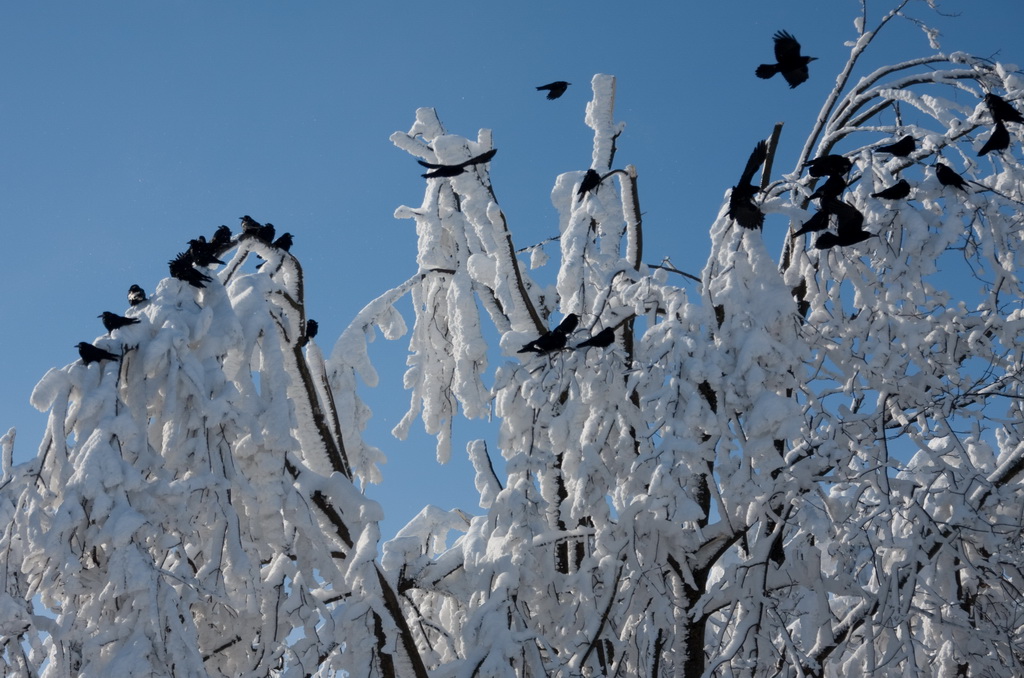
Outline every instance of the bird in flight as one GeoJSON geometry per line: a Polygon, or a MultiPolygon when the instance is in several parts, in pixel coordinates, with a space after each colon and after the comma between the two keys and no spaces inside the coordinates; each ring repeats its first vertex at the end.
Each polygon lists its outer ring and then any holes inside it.
{"type": "Polygon", "coordinates": [[[420,160],[416,161],[422,166],[434,170],[425,174],[421,175],[425,178],[444,177],[453,177],[462,174],[467,167],[490,161],[495,155],[498,149],[491,149],[464,162],[454,165],[444,165],[420,160]]]}
{"type": "Polygon", "coordinates": [[[989,138],[979,151],[977,156],[981,157],[992,151],[1002,151],[1008,149],[1010,142],[1010,137],[1007,129],[1001,119],[995,122],[994,128],[989,138]]]}
{"type": "Polygon", "coordinates": [[[943,163],[937,162],[935,165],[935,169],[938,180],[943,186],[951,186],[966,192],[967,189],[966,182],[962,176],[943,163]]]}
{"type": "Polygon", "coordinates": [[[780,72],[792,89],[796,87],[807,80],[809,76],[808,63],[817,57],[802,56],[800,43],[788,31],[779,31],[773,35],[776,64],[760,64],[754,73],[763,80],[771,77],[780,72]]]}
{"type": "Polygon", "coordinates": [[[134,284],[130,286],[127,296],[130,306],[136,306],[147,301],[146,293],[139,285],[134,284]]]}
{"type": "Polygon", "coordinates": [[[126,326],[140,323],[139,319],[124,317],[108,311],[106,311],[97,317],[101,318],[104,326],[109,333],[126,326]]]}
{"type": "Polygon", "coordinates": [[[607,327],[602,330],[588,339],[578,344],[575,348],[578,349],[589,347],[593,347],[604,348],[609,346],[615,341],[615,330],[611,327],[607,327]]]}
{"type": "Polygon", "coordinates": [[[548,84],[536,87],[538,91],[548,90],[547,99],[550,100],[557,99],[563,95],[571,83],[564,81],[556,81],[548,84]]]}
{"type": "Polygon", "coordinates": [[[82,361],[86,366],[93,362],[97,362],[107,360],[118,360],[119,356],[103,349],[95,346],[86,342],[79,342],[76,346],[82,361]]]}
{"type": "Polygon", "coordinates": [[[872,197],[880,198],[888,200],[893,200],[906,198],[911,193],[911,185],[905,179],[901,179],[892,186],[872,194],[872,197]]]}
{"type": "Polygon", "coordinates": [[[547,353],[565,348],[567,341],[568,335],[572,333],[578,325],[579,319],[576,314],[569,314],[563,320],[555,329],[547,332],[538,338],[524,345],[517,353],[531,352],[538,353],[547,353]]]}
{"type": "Polygon", "coordinates": [[[1024,116],[1009,103],[997,95],[989,93],[983,97],[995,122],[1009,122],[1024,123],[1024,116]]]}
{"type": "Polygon", "coordinates": [[[910,135],[906,135],[897,142],[887,145],[877,147],[874,151],[888,153],[898,157],[905,157],[915,150],[916,144],[914,137],[910,135]]]}
{"type": "Polygon", "coordinates": [[[751,183],[754,175],[764,162],[767,155],[767,144],[765,140],[760,140],[750,155],[739,182],[732,190],[730,197],[729,215],[741,226],[750,229],[758,229],[763,226],[764,214],[755,203],[753,199],[760,189],[751,183]]]}

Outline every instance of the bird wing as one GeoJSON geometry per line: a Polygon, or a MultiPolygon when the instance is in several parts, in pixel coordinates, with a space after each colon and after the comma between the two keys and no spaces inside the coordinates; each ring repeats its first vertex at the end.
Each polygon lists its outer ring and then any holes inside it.
{"type": "Polygon", "coordinates": [[[740,180],[740,185],[750,184],[754,175],[764,162],[767,156],[767,141],[761,140],[754,148],[749,157],[740,180]]]}
{"type": "Polygon", "coordinates": [[[801,49],[799,42],[790,34],[786,31],[779,31],[773,36],[774,42],[774,49],[776,60],[780,63],[784,63],[799,58],[801,49]]]}

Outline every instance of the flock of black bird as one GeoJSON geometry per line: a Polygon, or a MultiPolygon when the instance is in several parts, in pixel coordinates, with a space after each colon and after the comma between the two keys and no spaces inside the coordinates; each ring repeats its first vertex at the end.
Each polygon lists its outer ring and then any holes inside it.
{"type": "MultiPolygon", "coordinates": [[[[189,241],[189,248],[168,262],[170,275],[197,288],[202,288],[213,279],[198,269],[225,263],[218,256],[234,244],[232,231],[227,225],[220,225],[208,242],[204,235],[189,241]]],[[[288,232],[275,239],[275,227],[270,223],[260,224],[247,215],[240,218],[242,229],[239,239],[254,238],[274,248],[288,252],[293,244],[293,236],[288,232]]],[[[82,362],[86,365],[107,360],[117,360],[119,356],[87,342],[79,342],[77,346],[82,362]]],[[[141,322],[138,318],[125,317],[106,310],[99,317],[108,333],[141,322]]],[[[132,284],[128,290],[127,297],[130,307],[136,307],[148,302],[145,291],[137,284],[132,284]]],[[[306,321],[302,345],[315,336],[319,328],[315,320],[310,319],[306,321]]]]}
{"type": "MultiPolygon", "coordinates": [[[[793,237],[813,232],[824,231],[835,221],[836,231],[822,233],[814,243],[818,249],[854,245],[876,235],[863,229],[865,216],[857,209],[840,198],[851,182],[848,178],[854,162],[842,155],[825,155],[804,163],[810,177],[826,179],[808,198],[818,201],[819,210],[806,221],[793,237]]],[[[751,154],[736,186],[731,189],[728,215],[744,228],[759,229],[763,227],[764,215],[755,199],[762,189],[752,184],[753,176],[766,160],[767,146],[765,141],[759,141],[751,154]]],[[[756,76],[767,79],[780,72],[792,89],[809,78],[808,64],[816,57],[802,56],[800,43],[787,31],[779,31],[773,36],[776,64],[762,64],[755,69],[756,76]]],[[[1006,123],[1024,124],[1024,117],[1011,104],[995,94],[987,93],[984,98],[993,122],[993,129],[989,138],[978,152],[979,157],[993,151],[1004,151],[1011,145],[1006,123]]],[[[895,157],[909,157],[918,147],[913,135],[905,135],[899,139],[875,148],[873,152],[889,154],[895,157]]],[[[939,160],[933,166],[940,185],[967,192],[967,180],[939,160]]],[[[903,178],[892,185],[872,194],[876,198],[887,200],[901,200],[910,196],[913,187],[903,178]]]]}

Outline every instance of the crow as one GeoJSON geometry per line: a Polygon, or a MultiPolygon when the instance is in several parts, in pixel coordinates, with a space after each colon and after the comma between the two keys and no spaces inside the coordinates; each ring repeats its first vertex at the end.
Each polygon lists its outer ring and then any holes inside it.
{"type": "Polygon", "coordinates": [[[732,190],[730,197],[729,216],[735,220],[740,226],[750,229],[758,229],[763,226],[764,214],[755,203],[753,199],[760,189],[751,183],[754,175],[764,162],[767,155],[767,144],[765,140],[760,140],[750,155],[739,182],[732,190]]]}
{"type": "Polygon", "coordinates": [[[268,222],[260,227],[255,234],[256,237],[268,245],[271,245],[275,238],[275,226],[268,222]]]}
{"type": "Polygon", "coordinates": [[[602,179],[601,175],[592,169],[588,169],[577,191],[577,195],[582,196],[594,189],[601,183],[602,179]]]}
{"type": "Polygon", "coordinates": [[[888,200],[893,200],[906,198],[911,193],[911,185],[904,179],[900,179],[894,185],[871,195],[876,198],[880,198],[888,200]]]}
{"type": "Polygon", "coordinates": [[[127,296],[130,306],[136,306],[147,301],[146,293],[139,285],[134,284],[130,286],[127,296]]]}
{"type": "Polygon", "coordinates": [[[213,280],[193,267],[193,261],[188,252],[178,253],[175,259],[168,261],[170,276],[187,283],[196,288],[205,288],[205,283],[213,280]]]}
{"type": "Polygon", "coordinates": [[[425,178],[444,177],[453,177],[462,174],[466,167],[490,161],[495,155],[498,149],[491,149],[464,162],[454,165],[447,165],[432,163],[420,160],[416,161],[421,165],[434,171],[421,175],[425,178]]]}
{"type": "Polygon", "coordinates": [[[856,244],[871,237],[875,234],[863,230],[864,216],[859,210],[845,202],[836,200],[829,203],[829,211],[836,215],[837,227],[837,234],[825,233],[818,237],[814,246],[819,249],[828,249],[835,246],[848,246],[856,244]]]}
{"type": "Polygon", "coordinates": [[[1009,133],[1003,122],[997,120],[993,130],[989,138],[979,151],[977,156],[981,157],[992,151],[1001,151],[1005,150],[1009,147],[1010,141],[1009,133]]]}
{"type": "Polygon", "coordinates": [[[548,90],[547,99],[552,100],[559,98],[564,94],[567,88],[571,83],[564,81],[556,81],[548,84],[536,87],[538,91],[548,90]]]}
{"type": "Polygon", "coordinates": [[[104,326],[109,333],[126,326],[140,323],[139,319],[135,318],[127,318],[108,311],[106,311],[97,317],[101,318],[104,326]]]}
{"type": "Polygon", "coordinates": [[[607,327],[595,335],[575,346],[576,350],[587,347],[593,347],[604,348],[609,346],[615,341],[615,330],[611,327],[607,327]]]}
{"type": "Polygon", "coordinates": [[[309,339],[313,338],[317,335],[318,331],[318,322],[312,319],[307,319],[305,328],[306,332],[306,337],[309,339]]]}
{"type": "Polygon", "coordinates": [[[847,174],[852,167],[852,161],[848,158],[842,155],[833,154],[815,158],[804,163],[804,167],[808,168],[810,176],[817,177],[843,175],[847,174]]]}
{"type": "Polygon", "coordinates": [[[950,186],[965,191],[967,190],[966,183],[962,176],[943,163],[936,162],[935,169],[938,180],[943,186],[950,186]]]}
{"type": "Polygon", "coordinates": [[[272,244],[273,247],[288,252],[293,244],[293,235],[287,232],[276,239],[272,244]]]}
{"type": "Polygon", "coordinates": [[[254,220],[248,215],[244,215],[246,216],[240,217],[242,230],[242,235],[255,235],[262,225],[254,220]]]}
{"type": "Polygon", "coordinates": [[[827,180],[812,193],[810,197],[811,200],[818,199],[826,200],[837,199],[847,187],[847,183],[845,179],[842,175],[829,175],[827,180]]]}
{"type": "Polygon", "coordinates": [[[989,93],[985,95],[984,100],[988,107],[994,122],[1009,122],[1024,123],[1024,117],[1009,103],[997,95],[989,93]]]}
{"type": "Polygon", "coordinates": [[[222,265],[225,263],[214,254],[214,246],[206,241],[205,236],[198,236],[200,238],[189,240],[189,248],[187,252],[196,266],[208,266],[216,264],[222,265]]]}
{"type": "Polygon", "coordinates": [[[806,233],[824,230],[829,226],[831,213],[824,205],[818,212],[805,221],[800,229],[793,233],[792,237],[797,237],[806,233]]]}
{"type": "Polygon", "coordinates": [[[537,339],[527,343],[517,353],[533,352],[536,353],[547,353],[565,348],[567,341],[568,335],[572,333],[578,324],[579,319],[576,314],[569,314],[563,320],[555,329],[547,332],[537,339]]]}
{"type": "Polygon", "coordinates": [[[225,225],[221,225],[216,230],[210,244],[215,248],[219,249],[230,245],[232,234],[230,228],[225,225]]]}
{"type": "Polygon", "coordinates": [[[86,366],[93,362],[97,362],[107,360],[118,360],[119,356],[108,351],[95,346],[86,342],[79,342],[76,346],[82,361],[86,366]]]}
{"type": "Polygon", "coordinates": [[[894,156],[901,157],[906,157],[916,149],[916,143],[914,137],[910,135],[906,135],[897,142],[887,145],[877,147],[874,152],[881,152],[888,153],[894,156]]]}
{"type": "Polygon", "coordinates": [[[758,78],[767,79],[772,77],[777,73],[781,73],[791,88],[795,88],[809,78],[808,63],[817,57],[800,56],[801,47],[799,43],[792,35],[785,31],[778,31],[773,35],[776,64],[760,64],[755,71],[758,78]]]}

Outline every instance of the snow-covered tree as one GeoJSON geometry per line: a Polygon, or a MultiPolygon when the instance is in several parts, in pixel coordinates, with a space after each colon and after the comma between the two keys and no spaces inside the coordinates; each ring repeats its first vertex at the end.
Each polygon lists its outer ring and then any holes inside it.
{"type": "Polygon", "coordinates": [[[779,131],[772,135],[751,207],[767,215],[763,230],[738,225],[730,188],[710,232],[710,255],[696,285],[665,264],[644,264],[638,171],[614,165],[623,125],[614,121],[615,78],[596,75],[585,121],[595,134],[590,168],[557,176],[551,198],[559,214],[557,271],[547,272],[543,245],[522,261],[488,175],[489,131],[473,140],[447,132],[432,109],[420,109],[411,130],[392,135],[395,145],[429,164],[461,168],[428,178],[423,205],[395,213],[416,223],[419,246],[415,275],[365,306],[325,359],[307,332],[301,266],[292,255],[247,234],[219,249],[232,256],[201,289],[171,277],[129,315],[141,320],[99,341],[122,359],[51,370],[37,386],[32,401],[51,415],[36,459],[12,466],[13,432],[1,439],[0,517],[4,591],[0,592],[0,663],[11,675],[324,676],[815,676],[884,675],[1000,676],[1024,674],[1024,555],[1021,548],[1024,494],[1024,293],[1018,273],[1024,227],[1023,80],[1017,68],[957,53],[938,53],[855,77],[861,55],[907,2],[870,27],[864,12],[847,62],[791,173],[771,178],[779,131]],[[496,419],[496,438],[469,443],[481,515],[427,507],[393,539],[380,546],[380,507],[370,499],[384,454],[361,439],[370,412],[358,396],[359,381],[377,384],[366,337],[377,328],[390,340],[408,332],[395,303],[410,296],[415,310],[405,382],[412,402],[394,434],[403,436],[419,421],[447,460],[459,417],[496,419]],[[804,174],[806,160],[842,155],[830,177],[804,174]],[[907,135],[916,143],[902,156],[877,149],[907,135]],[[936,173],[939,159],[966,179],[960,188],[936,173]],[[876,195],[907,180],[908,196],[876,195]],[[245,263],[257,253],[266,261],[257,271],[245,263]]]}

